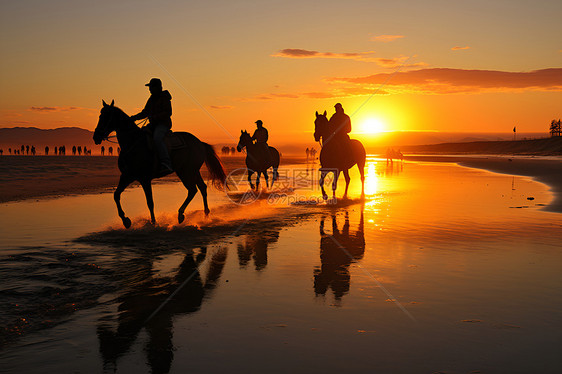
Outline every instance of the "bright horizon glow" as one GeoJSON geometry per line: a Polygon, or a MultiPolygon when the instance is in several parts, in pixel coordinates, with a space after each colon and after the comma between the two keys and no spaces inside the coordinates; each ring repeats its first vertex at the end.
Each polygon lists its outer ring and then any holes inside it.
{"type": "Polygon", "coordinates": [[[3,34],[0,76],[4,89],[0,94],[0,128],[35,127],[46,129],[65,127],[95,128],[102,98],[132,115],[142,110],[150,94],[144,84],[157,76],[172,96],[173,130],[190,132],[209,143],[236,143],[240,130],[254,130],[256,120],[262,119],[273,144],[314,141],[302,131],[312,131],[315,111],[333,113],[335,104],[340,102],[351,117],[353,132],[368,141],[392,131],[491,132],[510,134],[515,125],[518,132],[548,132],[551,120],[561,118],[562,74],[559,28],[560,1],[540,2],[540,7],[523,0],[512,0],[509,9],[482,0],[475,3],[429,1],[422,4],[412,0],[383,4],[361,1],[340,2],[329,0],[322,3],[289,1],[237,2],[222,0],[194,4],[173,0],[162,6],[154,2],[119,3],[103,0],[94,4],[65,0],[50,2],[30,0],[4,3],[0,15],[3,34]],[[372,116],[380,120],[385,128],[361,124],[372,116]],[[354,19],[349,28],[333,28],[343,19],[354,19]],[[139,27],[139,20],[149,19],[156,27],[139,27]],[[286,27],[289,18],[295,27],[286,27]]]}
{"type": "Polygon", "coordinates": [[[362,121],[360,125],[360,131],[358,131],[362,134],[378,134],[387,130],[387,126],[385,125],[383,121],[378,118],[372,117],[371,117],[362,121]]]}

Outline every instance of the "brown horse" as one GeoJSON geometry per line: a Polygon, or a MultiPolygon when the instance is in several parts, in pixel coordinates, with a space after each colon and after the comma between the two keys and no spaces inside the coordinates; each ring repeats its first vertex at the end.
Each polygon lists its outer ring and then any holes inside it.
{"type": "MultiPolygon", "coordinates": [[[[114,101],[109,105],[103,101],[103,106],[101,110],[98,124],[95,130],[93,138],[97,146],[115,130],[121,150],[118,160],[118,166],[121,172],[120,179],[114,196],[119,216],[127,229],[131,226],[131,221],[125,214],[121,206],[120,199],[121,194],[126,187],[134,181],[139,181],[144,191],[151,218],[151,223],[155,224],[154,207],[151,184],[152,179],[159,178],[151,137],[148,133],[137,126],[132,119],[119,108],[114,106],[114,101]]],[[[199,190],[203,197],[204,209],[206,216],[210,212],[207,201],[207,187],[200,173],[200,168],[204,162],[207,166],[213,185],[220,190],[226,187],[226,174],[221,162],[212,146],[201,141],[192,134],[185,132],[169,133],[167,142],[173,169],[188,191],[187,197],[178,211],[178,219],[179,223],[183,222],[185,209],[199,190]],[[175,142],[179,146],[169,147],[170,141],[175,142]]]]}
{"type": "Polygon", "coordinates": [[[323,140],[322,149],[320,153],[321,173],[319,183],[321,187],[323,197],[326,201],[328,197],[324,189],[324,179],[328,173],[333,172],[334,178],[332,185],[333,197],[335,199],[335,193],[340,172],[343,172],[345,178],[346,184],[345,192],[343,197],[346,198],[350,181],[349,171],[356,163],[360,173],[362,184],[362,197],[364,194],[364,169],[366,161],[366,154],[365,149],[360,141],[353,139],[350,140],[350,146],[352,153],[351,157],[345,157],[342,153],[340,145],[335,140],[333,135],[334,131],[330,125],[326,115],[326,111],[322,114],[316,113],[314,138],[318,142],[323,140]]]}

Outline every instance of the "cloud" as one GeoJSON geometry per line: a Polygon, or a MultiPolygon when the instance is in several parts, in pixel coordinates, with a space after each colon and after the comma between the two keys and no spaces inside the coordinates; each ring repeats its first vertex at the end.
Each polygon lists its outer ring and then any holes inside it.
{"type": "Polygon", "coordinates": [[[383,42],[385,43],[394,41],[401,38],[402,38],[406,37],[402,35],[377,35],[379,36],[375,36],[371,37],[371,40],[374,41],[383,42]]]}
{"type": "Polygon", "coordinates": [[[262,101],[281,99],[296,99],[303,98],[318,99],[345,98],[349,97],[371,95],[373,94],[384,95],[388,94],[388,92],[367,87],[350,86],[348,87],[341,87],[326,91],[304,92],[295,94],[281,93],[276,93],[260,94],[250,98],[244,98],[238,99],[243,102],[262,101]]]}
{"type": "Polygon", "coordinates": [[[65,107],[50,107],[46,106],[40,107],[33,106],[29,108],[30,111],[45,112],[54,112],[69,111],[86,109],[87,108],[73,107],[75,106],[65,107]]]}
{"type": "Polygon", "coordinates": [[[462,47],[459,46],[455,46],[450,49],[454,51],[461,50],[466,50],[471,48],[470,46],[466,46],[462,47]]]}
{"type": "Polygon", "coordinates": [[[373,53],[374,55],[374,51],[363,52],[345,53],[323,52],[314,51],[310,50],[298,49],[284,49],[271,56],[275,57],[294,58],[301,59],[310,58],[339,59],[346,59],[362,61],[368,61],[373,53]]]}
{"type": "MultiPolygon", "coordinates": [[[[393,58],[377,58],[372,60],[380,66],[386,68],[395,68],[399,67],[404,68],[409,68],[427,66],[427,63],[421,62],[410,64],[405,63],[411,58],[407,56],[401,56],[393,58]]],[[[416,56],[411,56],[414,57],[416,56]]]]}
{"type": "Polygon", "coordinates": [[[219,110],[227,110],[235,108],[233,106],[225,105],[224,106],[218,105],[212,105],[208,108],[219,110]]]}
{"type": "Polygon", "coordinates": [[[339,59],[347,59],[365,62],[373,62],[384,68],[394,68],[398,67],[407,68],[427,66],[427,63],[422,62],[406,65],[403,63],[410,58],[407,56],[400,56],[393,58],[387,58],[371,57],[376,52],[372,51],[367,52],[345,53],[322,52],[299,49],[284,49],[271,56],[278,57],[302,59],[322,58],[339,59]]]}
{"type": "Polygon", "coordinates": [[[385,84],[385,89],[395,92],[451,93],[489,91],[511,91],[524,90],[557,91],[562,90],[562,68],[552,68],[526,72],[513,72],[486,70],[473,70],[442,68],[433,68],[394,73],[382,73],[364,77],[350,78],[332,78],[328,81],[350,83],[365,86],[385,84]]]}

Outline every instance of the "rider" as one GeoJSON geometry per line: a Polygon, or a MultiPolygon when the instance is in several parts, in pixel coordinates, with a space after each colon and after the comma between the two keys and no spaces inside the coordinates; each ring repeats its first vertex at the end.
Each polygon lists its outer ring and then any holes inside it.
{"type": "Polygon", "coordinates": [[[333,132],[333,138],[335,142],[339,145],[342,152],[342,156],[345,155],[348,159],[352,155],[352,151],[350,143],[350,139],[348,134],[351,132],[351,124],[350,117],[345,113],[341,103],[337,103],[334,107],[335,107],[335,112],[332,116],[329,121],[330,126],[333,132]]]}
{"type": "Polygon", "coordinates": [[[171,117],[172,113],[171,100],[171,95],[167,90],[163,91],[161,79],[156,78],[152,78],[149,83],[145,85],[149,87],[150,96],[143,110],[130,118],[136,121],[148,117],[149,121],[149,127],[153,133],[154,142],[160,162],[160,167],[159,174],[168,174],[173,172],[171,162],[166,145],[164,143],[164,136],[172,127],[171,117]]]}
{"type": "Polygon", "coordinates": [[[270,161],[270,156],[269,147],[267,143],[268,139],[268,133],[267,128],[263,127],[263,123],[260,119],[256,121],[257,128],[252,136],[252,140],[255,141],[258,150],[263,156],[265,160],[270,161]]]}

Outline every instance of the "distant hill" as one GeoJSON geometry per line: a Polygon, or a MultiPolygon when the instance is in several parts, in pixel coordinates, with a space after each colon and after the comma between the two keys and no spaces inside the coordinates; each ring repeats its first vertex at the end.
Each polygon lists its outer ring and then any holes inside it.
{"type": "Polygon", "coordinates": [[[46,146],[52,147],[63,145],[70,146],[75,145],[86,146],[89,148],[95,148],[92,138],[94,133],[88,130],[76,127],[67,127],[52,129],[41,129],[33,127],[16,127],[12,128],[0,128],[0,147],[5,149],[10,148],[18,148],[22,145],[26,145],[35,146],[39,151],[46,146]]]}
{"type": "Polygon", "coordinates": [[[562,137],[547,138],[527,140],[509,141],[485,141],[454,143],[446,143],[427,145],[405,146],[401,150],[408,153],[435,153],[464,154],[468,153],[475,154],[512,154],[535,155],[562,155],[562,137]]]}

